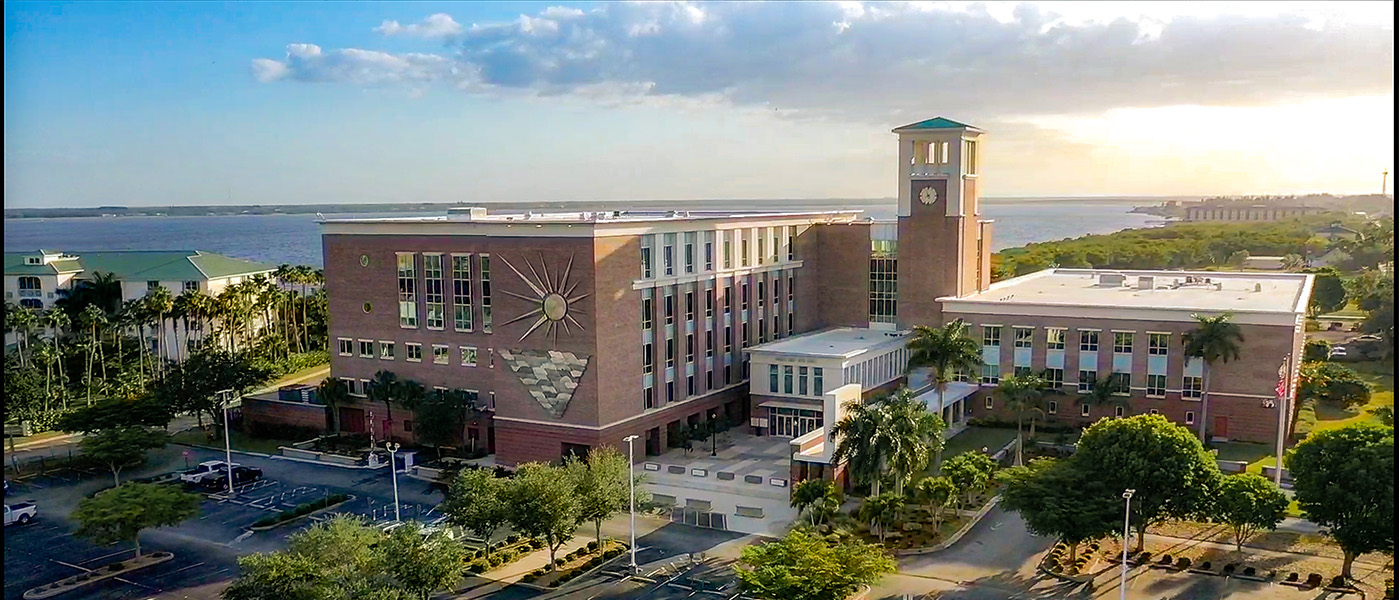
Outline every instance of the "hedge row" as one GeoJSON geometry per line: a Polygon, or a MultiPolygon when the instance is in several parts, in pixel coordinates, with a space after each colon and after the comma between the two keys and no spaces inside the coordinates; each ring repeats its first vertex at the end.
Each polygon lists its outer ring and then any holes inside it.
{"type": "Polygon", "coordinates": [[[260,520],[254,523],[252,527],[268,527],[300,517],[310,513],[345,501],[349,499],[348,494],[339,493],[328,496],[322,499],[302,504],[294,508],[260,520]]]}

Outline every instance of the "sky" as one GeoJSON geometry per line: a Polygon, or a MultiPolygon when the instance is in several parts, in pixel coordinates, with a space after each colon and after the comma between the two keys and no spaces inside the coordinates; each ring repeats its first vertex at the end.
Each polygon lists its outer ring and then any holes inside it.
{"type": "Polygon", "coordinates": [[[1393,2],[694,3],[351,3],[5,2],[4,7],[4,190],[6,207],[221,204],[816,198],[870,198],[896,196],[896,126],[939,115],[985,129],[982,186],[986,196],[1129,196],[1380,192],[1382,172],[1395,162],[1393,2]]]}

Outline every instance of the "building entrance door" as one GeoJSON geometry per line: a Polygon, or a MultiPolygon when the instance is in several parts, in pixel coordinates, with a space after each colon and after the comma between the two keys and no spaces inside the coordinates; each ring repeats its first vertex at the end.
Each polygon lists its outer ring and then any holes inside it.
{"type": "Polygon", "coordinates": [[[1213,437],[1228,438],[1228,417],[1224,416],[1215,416],[1215,426],[1212,435],[1213,437]]]}
{"type": "Polygon", "coordinates": [[[793,438],[802,436],[822,426],[822,416],[820,411],[786,408],[769,407],[770,435],[793,438]]]}

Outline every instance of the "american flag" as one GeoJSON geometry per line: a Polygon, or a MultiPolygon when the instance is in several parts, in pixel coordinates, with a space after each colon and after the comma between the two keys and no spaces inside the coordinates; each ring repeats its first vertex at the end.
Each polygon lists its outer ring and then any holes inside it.
{"type": "Polygon", "coordinates": [[[1286,356],[1278,371],[1278,381],[1276,387],[1276,396],[1280,401],[1285,399],[1289,388],[1288,372],[1289,360],[1291,356],[1286,356]]]}

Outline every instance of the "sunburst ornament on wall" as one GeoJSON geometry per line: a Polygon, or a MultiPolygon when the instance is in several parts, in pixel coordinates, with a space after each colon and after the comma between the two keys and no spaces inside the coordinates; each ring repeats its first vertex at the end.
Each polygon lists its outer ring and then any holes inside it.
{"type": "Polygon", "coordinates": [[[571,253],[565,268],[556,277],[551,275],[542,252],[539,256],[539,271],[528,257],[521,256],[531,276],[526,275],[502,256],[501,260],[534,292],[534,297],[516,293],[506,290],[499,290],[504,294],[530,302],[534,308],[501,324],[506,325],[535,317],[535,321],[517,341],[521,341],[538,330],[556,342],[561,328],[566,335],[572,333],[570,323],[581,331],[586,328],[572,315],[583,312],[574,303],[590,294],[572,295],[581,282],[570,279],[574,257],[571,253]]]}

